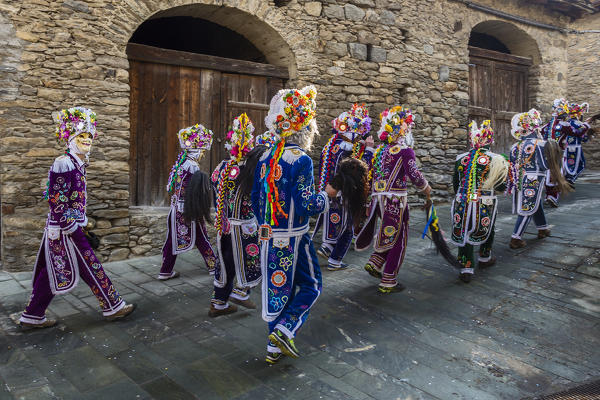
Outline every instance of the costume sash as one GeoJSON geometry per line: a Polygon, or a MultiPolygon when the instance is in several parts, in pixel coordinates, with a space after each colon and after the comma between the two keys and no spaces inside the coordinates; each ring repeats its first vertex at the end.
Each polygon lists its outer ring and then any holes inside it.
{"type": "Polygon", "coordinates": [[[172,205],[168,218],[172,235],[171,234],[172,242],[172,252],[174,256],[188,251],[192,249],[196,241],[196,225],[193,221],[187,222],[183,216],[183,202],[178,202],[178,205],[172,205]]]}
{"type": "MultiPolygon", "coordinates": [[[[79,274],[78,263],[75,250],[75,245],[71,236],[59,231],[57,237],[54,233],[52,239],[50,239],[46,229],[42,240],[42,244],[38,253],[38,257],[45,257],[48,276],[50,284],[50,288],[53,294],[61,294],[66,293],[73,289],[77,284],[79,280],[79,274]]],[[[33,275],[34,279],[36,275],[35,270],[33,275]]],[[[39,263],[36,262],[36,269],[39,263]]]]}

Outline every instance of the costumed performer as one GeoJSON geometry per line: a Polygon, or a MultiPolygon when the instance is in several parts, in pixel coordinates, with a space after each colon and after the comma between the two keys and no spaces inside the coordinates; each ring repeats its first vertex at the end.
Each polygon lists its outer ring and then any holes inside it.
{"type": "Polygon", "coordinates": [[[37,328],[53,327],[58,321],[46,318],[45,312],[55,295],[70,292],[78,283],[80,278],[88,285],[98,300],[105,319],[114,320],[124,317],[134,310],[135,304],[126,304],[107,275],[89,243],[84,230],[88,223],[86,212],[87,200],[87,191],[86,170],[93,141],[98,137],[96,115],[92,110],[82,107],[75,107],[51,113],[56,126],[56,140],[67,147],[65,154],[56,158],[49,171],[45,196],[49,204],[49,211],[43,236],[35,264],[32,282],[33,290],[29,303],[19,320],[21,326],[37,328]]]}
{"type": "Polygon", "coordinates": [[[375,237],[374,251],[364,268],[371,275],[381,280],[377,289],[382,293],[400,292],[405,287],[397,281],[397,276],[405,254],[408,236],[409,218],[409,208],[407,202],[407,177],[430,202],[431,187],[419,169],[412,149],[413,141],[412,133],[413,117],[411,111],[399,105],[381,112],[381,125],[378,136],[384,143],[377,147],[370,166],[369,177],[371,188],[371,198],[368,217],[356,239],[355,246],[358,251],[362,251],[370,247],[375,237]],[[381,218],[380,228],[376,232],[377,220],[381,218]]]}
{"type": "Polygon", "coordinates": [[[211,149],[213,132],[200,124],[195,125],[178,131],[179,144],[182,150],[171,170],[168,181],[167,190],[171,195],[171,205],[167,220],[167,237],[162,250],[163,260],[158,279],[163,280],[173,279],[179,276],[179,272],[174,270],[177,255],[190,251],[195,245],[204,259],[211,276],[218,266],[218,262],[207,235],[205,224],[198,221],[187,218],[184,214],[186,191],[193,175],[200,170],[198,162],[205,152],[211,149]]]}

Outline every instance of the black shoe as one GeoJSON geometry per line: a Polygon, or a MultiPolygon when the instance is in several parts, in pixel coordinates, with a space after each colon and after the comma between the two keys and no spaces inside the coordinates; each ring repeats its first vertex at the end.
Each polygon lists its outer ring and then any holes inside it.
{"type": "Polygon", "coordinates": [[[284,356],[283,353],[269,352],[267,352],[267,355],[265,361],[269,364],[273,365],[280,361],[283,357],[284,356]]]}
{"type": "Polygon", "coordinates": [[[294,343],[294,340],[289,338],[278,329],[276,328],[269,336],[269,340],[281,350],[283,354],[293,358],[298,358],[300,355],[294,343]]]}
{"type": "Polygon", "coordinates": [[[468,283],[471,281],[473,274],[473,268],[463,268],[461,271],[461,273],[459,275],[460,280],[464,282],[464,283],[468,283]],[[464,271],[467,270],[469,271],[464,271]]]}
{"type": "Polygon", "coordinates": [[[349,266],[350,265],[342,262],[339,266],[328,264],[327,269],[330,271],[335,271],[344,270],[348,268],[349,266]]]}
{"type": "Polygon", "coordinates": [[[397,283],[397,285],[392,287],[383,286],[379,285],[377,290],[381,293],[386,294],[397,293],[403,291],[406,287],[400,283],[397,283]]]}
{"type": "Polygon", "coordinates": [[[318,255],[326,259],[327,259],[330,257],[332,250],[327,247],[323,245],[319,247],[319,248],[316,252],[318,255]]]}
{"type": "Polygon", "coordinates": [[[372,263],[368,262],[369,263],[365,264],[364,269],[372,276],[378,279],[381,279],[382,277],[382,273],[376,269],[374,265],[372,263]]]}
{"type": "Polygon", "coordinates": [[[237,307],[233,304],[229,304],[227,308],[221,309],[219,309],[215,308],[213,304],[211,304],[208,314],[209,317],[213,318],[234,313],[238,311],[237,307]]]}

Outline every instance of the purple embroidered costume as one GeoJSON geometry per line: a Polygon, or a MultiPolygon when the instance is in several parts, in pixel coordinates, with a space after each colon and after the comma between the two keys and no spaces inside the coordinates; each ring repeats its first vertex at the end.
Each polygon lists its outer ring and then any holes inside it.
{"type": "MultiPolygon", "coordinates": [[[[44,233],[37,257],[32,280],[33,290],[29,304],[19,320],[23,323],[35,325],[46,322],[45,312],[55,294],[69,293],[78,283],[80,278],[86,282],[98,300],[104,316],[114,315],[124,307],[125,303],[106,274],[101,264],[87,240],[83,230],[87,224],[86,208],[87,202],[86,169],[84,162],[77,156],[68,152],[55,160],[49,171],[46,195],[49,203],[49,211],[44,233]]],[[[73,152],[77,150],[74,138],[84,133],[95,136],[96,115],[90,110],[81,107],[77,107],[52,114],[58,124],[57,135],[59,142],[69,142],[69,151],[73,152]]]]}
{"type": "Polygon", "coordinates": [[[395,107],[390,110],[385,110],[381,116],[382,120],[379,138],[385,142],[377,148],[371,164],[370,178],[371,190],[371,199],[367,219],[357,237],[355,246],[358,251],[368,249],[375,238],[374,251],[365,267],[370,274],[381,279],[379,290],[386,293],[398,285],[396,278],[405,254],[409,222],[409,210],[407,202],[407,178],[420,190],[428,193],[429,185],[417,166],[414,151],[408,145],[413,142],[409,129],[412,122],[412,114],[401,107],[395,107]],[[376,230],[377,221],[381,218],[380,228],[376,230]]]}
{"type": "Polygon", "coordinates": [[[230,297],[236,300],[248,300],[249,289],[260,283],[261,275],[260,254],[258,236],[257,222],[253,212],[249,193],[244,193],[241,188],[240,175],[241,171],[247,168],[244,157],[253,147],[253,126],[245,113],[234,120],[233,129],[228,133],[226,147],[231,155],[231,159],[222,161],[212,173],[211,180],[214,187],[217,213],[215,224],[217,231],[217,250],[221,267],[215,269],[214,290],[211,302],[214,308],[219,309],[227,308],[230,297]]]}
{"type": "Polygon", "coordinates": [[[173,167],[168,181],[167,190],[172,193],[170,210],[167,220],[167,237],[162,250],[163,262],[158,278],[162,280],[177,276],[173,269],[176,261],[177,255],[189,251],[195,245],[204,259],[210,273],[213,272],[218,262],[206,233],[206,226],[195,221],[188,221],[183,217],[185,193],[193,174],[200,170],[197,161],[203,151],[210,149],[212,142],[212,131],[198,124],[189,128],[180,130],[178,134],[181,146],[183,150],[180,154],[177,161],[173,167]]]}
{"type": "MultiPolygon", "coordinates": [[[[318,189],[322,191],[336,173],[342,160],[351,157],[363,160],[369,164],[373,155],[373,148],[365,146],[364,139],[369,135],[371,120],[365,107],[355,104],[350,112],[344,112],[332,121],[333,129],[333,134],[323,149],[319,169],[320,181],[318,189]]],[[[325,213],[319,215],[312,236],[313,240],[321,227],[323,227],[322,239],[323,243],[317,251],[318,254],[328,259],[328,270],[338,270],[346,267],[342,260],[349,250],[353,236],[353,222],[350,213],[344,208],[340,192],[336,198],[329,199],[329,210],[325,213]]]]}

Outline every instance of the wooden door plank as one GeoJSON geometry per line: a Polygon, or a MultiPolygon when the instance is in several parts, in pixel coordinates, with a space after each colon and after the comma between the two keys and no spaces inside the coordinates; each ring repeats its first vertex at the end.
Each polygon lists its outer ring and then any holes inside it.
{"type": "Polygon", "coordinates": [[[497,61],[508,62],[514,64],[519,64],[529,66],[533,64],[532,58],[526,57],[518,56],[480,48],[469,46],[469,55],[473,57],[478,57],[492,60],[497,61]]]}
{"type": "Polygon", "coordinates": [[[285,79],[289,79],[289,73],[287,68],[273,65],[207,55],[174,50],[160,48],[133,43],[128,43],[126,50],[129,59],[148,62],[191,67],[195,68],[208,69],[244,74],[277,77],[285,79]]]}
{"type": "Polygon", "coordinates": [[[130,147],[129,170],[129,197],[130,205],[136,205],[138,201],[137,194],[137,175],[138,147],[137,143],[138,125],[138,116],[140,113],[139,106],[140,92],[140,84],[139,80],[141,67],[139,62],[131,61],[130,64],[130,103],[129,107],[130,123],[130,147]]]}

